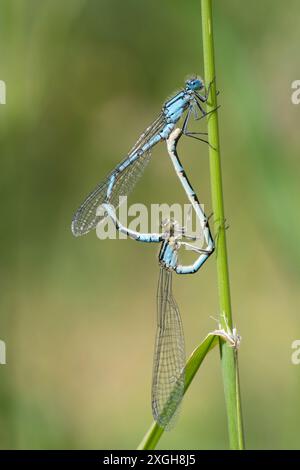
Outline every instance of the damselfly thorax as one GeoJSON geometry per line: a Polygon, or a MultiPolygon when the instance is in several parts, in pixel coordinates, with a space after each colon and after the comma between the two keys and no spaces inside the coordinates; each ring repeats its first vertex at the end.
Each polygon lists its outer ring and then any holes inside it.
{"type": "Polygon", "coordinates": [[[180,226],[178,222],[171,219],[166,219],[161,223],[161,227],[165,230],[164,237],[159,253],[159,262],[160,266],[168,270],[175,270],[178,263],[178,251],[180,247],[179,239],[180,240],[184,232],[184,228],[180,226]]]}

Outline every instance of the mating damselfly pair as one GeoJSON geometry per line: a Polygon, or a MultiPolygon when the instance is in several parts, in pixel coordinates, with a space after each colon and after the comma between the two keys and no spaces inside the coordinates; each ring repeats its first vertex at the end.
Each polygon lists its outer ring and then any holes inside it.
{"type": "Polygon", "coordinates": [[[114,222],[118,230],[133,239],[142,242],[162,243],[159,254],[160,272],[157,295],[157,331],[154,358],[152,389],[152,414],[160,426],[169,427],[184,393],[185,375],[185,351],[183,330],[179,310],[172,293],[172,273],[183,274],[191,274],[197,272],[213,251],[214,244],[207,219],[178,157],[177,146],[179,140],[183,135],[206,142],[203,132],[192,132],[187,128],[192,115],[197,120],[206,117],[208,113],[204,110],[203,105],[208,99],[210,86],[206,87],[201,79],[195,77],[186,81],[184,88],[164,103],[159,115],[143,133],[123,161],[90,193],[74,215],[72,223],[72,231],[75,236],[81,236],[94,229],[103,218],[98,209],[105,209],[105,217],[109,216],[114,222]],[[173,220],[164,220],[161,233],[142,233],[131,230],[120,223],[116,215],[116,209],[121,196],[128,196],[150,159],[153,147],[161,141],[166,141],[168,154],[178,177],[201,225],[205,242],[205,248],[197,247],[191,243],[195,238],[189,237],[184,228],[173,220]],[[181,248],[197,252],[198,256],[193,264],[185,265],[179,263],[179,252],[181,248]],[[175,127],[180,118],[184,118],[181,129],[175,127]]]}

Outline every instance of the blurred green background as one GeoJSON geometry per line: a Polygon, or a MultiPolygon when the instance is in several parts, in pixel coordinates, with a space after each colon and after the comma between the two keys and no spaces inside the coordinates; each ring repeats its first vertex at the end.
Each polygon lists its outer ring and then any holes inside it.
{"type": "MultiPolygon", "coordinates": [[[[146,126],[157,114],[163,101],[182,85],[187,73],[202,73],[202,55],[200,1],[76,0],[0,0],[0,78],[7,84],[7,105],[0,105],[1,201],[1,297],[0,338],[7,344],[7,365],[0,366],[0,448],[135,448],[151,422],[150,392],[155,325],[155,296],[158,274],[156,246],[142,246],[130,241],[99,241],[94,233],[76,240],[69,231],[72,214],[89,191],[121,160],[146,126]]],[[[247,448],[300,448],[299,424],[300,416],[300,367],[291,364],[291,341],[300,338],[299,301],[300,260],[299,187],[299,127],[300,107],[291,104],[291,82],[299,78],[299,1],[252,0],[251,5],[237,0],[215,1],[214,18],[221,143],[228,242],[234,321],[243,338],[240,354],[240,371],[247,448]]],[[[227,448],[228,442],[218,350],[210,353],[186,395],[178,425],[161,439],[159,449],[227,448]]],[[[218,316],[215,261],[212,257],[198,275],[175,278],[174,292],[181,309],[188,353],[216,326],[209,315],[218,316]]],[[[131,202],[185,201],[163,146],[155,152],[143,178],[130,198],[131,202]]],[[[207,147],[195,141],[181,143],[181,157],[208,214],[211,210],[207,147]]]]}

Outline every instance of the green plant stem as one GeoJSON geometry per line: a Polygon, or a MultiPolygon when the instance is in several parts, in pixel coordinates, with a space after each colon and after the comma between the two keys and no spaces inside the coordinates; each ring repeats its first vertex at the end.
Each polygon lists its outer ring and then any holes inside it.
{"type": "MultiPolygon", "coordinates": [[[[185,369],[185,386],[184,392],[185,394],[199,368],[209,351],[213,349],[218,343],[218,337],[210,333],[202,342],[193,352],[187,362],[185,369]]],[[[158,442],[164,431],[157,423],[153,422],[151,426],[139,445],[137,449],[140,450],[148,450],[155,449],[156,445],[158,442]]]]}
{"type": "MultiPolygon", "coordinates": [[[[212,202],[215,224],[215,229],[217,234],[216,241],[217,274],[218,280],[219,302],[222,328],[226,329],[226,323],[232,330],[232,319],[227,255],[224,210],[219,140],[218,113],[213,111],[208,118],[208,136],[210,144],[209,152],[211,187],[212,202]]],[[[239,374],[238,370],[237,353],[226,343],[220,340],[220,349],[223,379],[228,425],[230,449],[244,449],[244,442],[240,397],[239,374]]],[[[201,0],[203,47],[205,79],[206,83],[211,83],[209,104],[207,106],[207,113],[217,107],[213,32],[212,15],[212,0],[201,0]]]]}

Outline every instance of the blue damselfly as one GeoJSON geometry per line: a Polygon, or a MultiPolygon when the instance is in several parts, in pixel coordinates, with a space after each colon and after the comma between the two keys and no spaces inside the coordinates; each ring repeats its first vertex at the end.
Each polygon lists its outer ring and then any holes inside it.
{"type": "Polygon", "coordinates": [[[182,128],[182,133],[188,136],[207,142],[206,140],[199,136],[206,133],[198,132],[189,132],[187,125],[193,112],[195,119],[199,119],[208,115],[201,105],[207,101],[209,95],[210,85],[206,89],[202,80],[196,77],[187,80],[183,89],[177,93],[170,99],[165,102],[158,117],[153,122],[141,135],[124,160],[112,170],[103,182],[97,185],[95,189],[89,194],[74,215],[71,228],[74,235],[79,236],[83,235],[94,229],[103,217],[96,210],[104,203],[111,204],[115,207],[118,205],[120,196],[128,196],[150,160],[152,148],[159,142],[167,139],[181,117],[185,116],[182,128]],[[199,93],[204,89],[204,94],[199,93]]]}

